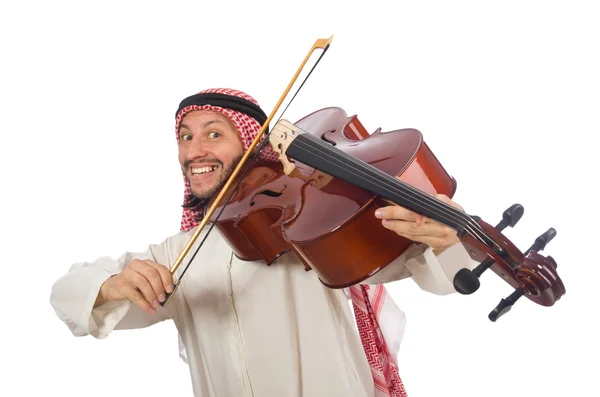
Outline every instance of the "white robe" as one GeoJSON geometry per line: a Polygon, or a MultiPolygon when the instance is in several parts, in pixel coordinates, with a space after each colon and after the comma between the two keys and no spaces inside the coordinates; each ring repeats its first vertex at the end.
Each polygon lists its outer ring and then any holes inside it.
{"type": "MultiPolygon", "coordinates": [[[[316,397],[324,396],[369,397],[374,396],[374,383],[344,290],[328,288],[322,285],[312,270],[308,272],[292,252],[282,256],[270,267],[261,262],[245,262],[236,258],[227,244],[215,229],[182,279],[180,287],[167,307],[159,309],[155,316],[145,313],[129,301],[112,302],[93,308],[100,287],[107,278],[119,272],[134,258],[149,259],[169,267],[175,261],[192,234],[194,230],[171,237],[141,253],[126,253],[116,260],[104,256],[93,262],[76,264],[54,284],[50,301],[58,316],[76,336],[91,335],[97,338],[106,338],[113,330],[145,327],[167,319],[173,320],[185,347],[195,396],[316,397]]],[[[400,258],[365,282],[370,284],[387,282],[411,277],[422,289],[438,294],[455,292],[450,281],[458,269],[474,265],[461,244],[456,244],[437,257],[431,251],[413,246],[400,258]]],[[[185,259],[175,276],[180,273],[186,263],[185,259]]]]}

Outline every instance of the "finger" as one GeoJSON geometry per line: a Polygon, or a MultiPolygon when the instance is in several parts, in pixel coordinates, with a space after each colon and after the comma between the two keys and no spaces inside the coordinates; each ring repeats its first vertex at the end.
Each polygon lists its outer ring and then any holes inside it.
{"type": "Polygon", "coordinates": [[[432,222],[432,220],[422,215],[401,206],[389,206],[380,208],[375,212],[375,217],[382,219],[390,219],[410,221],[415,221],[419,226],[425,223],[432,222]]]}
{"type": "MultiPolygon", "coordinates": [[[[153,290],[158,302],[164,302],[166,299],[165,293],[165,289],[160,272],[155,266],[153,262],[148,260],[144,260],[138,265],[136,269],[140,274],[146,278],[153,290]]],[[[156,307],[156,303],[152,302],[154,303],[156,307]]]]}
{"type": "Polygon", "coordinates": [[[439,236],[420,235],[416,235],[397,233],[401,236],[409,240],[416,242],[425,244],[429,246],[434,249],[447,247],[453,245],[454,243],[449,237],[439,236]]]}
{"type": "Polygon", "coordinates": [[[125,283],[120,286],[120,291],[123,295],[125,297],[144,311],[151,314],[155,314],[156,312],[155,308],[149,303],[147,299],[145,299],[142,293],[138,290],[130,283],[125,283]]]}
{"type": "Polygon", "coordinates": [[[159,303],[157,299],[158,296],[151,284],[144,274],[144,267],[149,267],[140,261],[135,261],[130,264],[129,268],[124,272],[125,278],[129,281],[131,285],[139,290],[143,295],[145,299],[149,302],[156,308],[159,303]]]}
{"type": "Polygon", "coordinates": [[[455,202],[446,195],[444,194],[436,194],[435,197],[439,200],[451,205],[452,206],[458,209],[463,212],[464,212],[464,209],[459,204],[455,202]]]}
{"type": "MultiPolygon", "coordinates": [[[[382,207],[376,211],[376,216],[379,218],[410,220],[416,221],[418,217],[423,217],[425,222],[427,222],[427,218],[410,210],[409,209],[399,205],[391,205],[386,207],[382,207]]],[[[464,212],[464,209],[457,203],[444,194],[430,194],[438,200],[450,205],[464,212]]]]}
{"type": "Polygon", "coordinates": [[[448,245],[447,241],[443,238],[439,237],[419,236],[414,236],[413,238],[407,237],[408,239],[425,244],[433,249],[437,249],[447,247],[448,245]]]}
{"type": "Polygon", "coordinates": [[[154,308],[158,308],[159,304],[158,300],[158,296],[161,293],[156,293],[149,281],[144,275],[138,273],[133,276],[132,281],[132,285],[139,290],[147,301],[151,303],[154,308]]]}
{"type": "Polygon", "coordinates": [[[415,222],[385,219],[382,222],[383,226],[395,232],[404,236],[419,236],[442,237],[448,235],[450,229],[437,223],[424,223],[420,225],[415,222]]]}
{"type": "Polygon", "coordinates": [[[148,260],[144,261],[150,266],[152,266],[158,273],[160,277],[164,290],[168,293],[173,293],[173,287],[174,283],[173,276],[171,272],[168,268],[161,264],[148,260]]]}
{"type": "Polygon", "coordinates": [[[380,219],[390,219],[410,221],[416,221],[418,216],[421,216],[416,213],[404,207],[400,206],[393,205],[379,208],[375,211],[375,216],[380,219]]]}
{"type": "Polygon", "coordinates": [[[436,224],[430,224],[420,227],[416,226],[414,223],[403,221],[388,221],[384,220],[384,226],[397,233],[397,234],[410,240],[426,244],[434,248],[446,248],[455,244],[460,241],[457,233],[454,229],[436,224]]]}

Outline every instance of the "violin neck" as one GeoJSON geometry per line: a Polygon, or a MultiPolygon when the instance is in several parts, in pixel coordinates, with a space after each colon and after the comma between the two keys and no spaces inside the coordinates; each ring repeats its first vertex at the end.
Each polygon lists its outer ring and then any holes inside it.
{"type": "Polygon", "coordinates": [[[309,133],[298,134],[286,151],[286,155],[316,169],[356,186],[366,190],[385,199],[459,231],[467,229],[474,223],[473,219],[463,212],[444,202],[362,161],[344,152],[328,143],[309,133]]]}

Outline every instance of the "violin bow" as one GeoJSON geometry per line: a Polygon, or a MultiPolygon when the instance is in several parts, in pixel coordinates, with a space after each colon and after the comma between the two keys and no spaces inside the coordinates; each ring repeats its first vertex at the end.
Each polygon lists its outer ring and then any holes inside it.
{"type": "MultiPolygon", "coordinates": [[[[333,39],[333,35],[329,38],[325,39],[317,39],[305,57],[273,109],[245,153],[209,208],[201,221],[170,269],[171,274],[174,275],[216,210],[222,201],[227,192],[250,158],[251,154],[256,154],[254,150],[264,135],[270,123],[286,98],[310,58],[315,51],[322,49],[323,51],[298,89],[282,113],[282,115],[293,100],[325,53],[328,49],[333,39]]],[[[210,228],[194,254],[178,279],[174,282],[173,291],[167,294],[167,299],[160,305],[166,307],[174,295],[178,288],[185,272],[191,264],[196,254],[202,246],[211,230],[210,228]]],[[[264,141],[265,145],[270,141],[266,138],[264,141]]],[[[263,145],[258,151],[262,150],[263,145]]]]}

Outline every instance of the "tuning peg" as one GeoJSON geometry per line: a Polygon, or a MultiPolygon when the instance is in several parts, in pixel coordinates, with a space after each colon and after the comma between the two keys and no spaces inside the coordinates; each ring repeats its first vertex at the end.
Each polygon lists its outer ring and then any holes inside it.
{"type": "Polygon", "coordinates": [[[510,311],[515,302],[525,293],[520,289],[516,289],[510,296],[505,299],[502,299],[493,311],[489,313],[488,318],[493,322],[494,322],[503,315],[510,311]]]}
{"type": "Polygon", "coordinates": [[[557,232],[554,228],[551,227],[544,233],[537,238],[530,248],[526,251],[525,252],[526,254],[531,251],[533,251],[537,252],[541,250],[545,249],[546,245],[556,236],[557,232]]]}
{"type": "MultiPolygon", "coordinates": [[[[510,310],[514,304],[524,293],[522,289],[518,288],[506,299],[502,299],[496,307],[488,316],[489,319],[494,322],[499,318],[510,310]]],[[[554,228],[549,228],[547,231],[538,237],[530,248],[525,252],[526,254],[532,251],[538,252],[539,250],[543,250],[550,241],[558,234],[554,228]]],[[[549,256],[550,261],[556,268],[556,263],[553,258],[549,256]]]]}
{"type": "Polygon", "coordinates": [[[519,204],[515,204],[504,211],[502,220],[495,228],[501,231],[508,226],[513,227],[515,226],[524,214],[524,207],[519,204]]]}
{"type": "MultiPolygon", "coordinates": [[[[464,268],[457,272],[453,281],[455,289],[462,294],[471,294],[477,290],[480,286],[479,278],[483,272],[493,265],[494,261],[492,258],[487,258],[471,271],[470,269],[464,268]]],[[[514,204],[503,212],[503,219],[494,227],[500,232],[508,226],[513,227],[516,225],[523,215],[524,209],[522,205],[518,204],[514,204]]]]}

